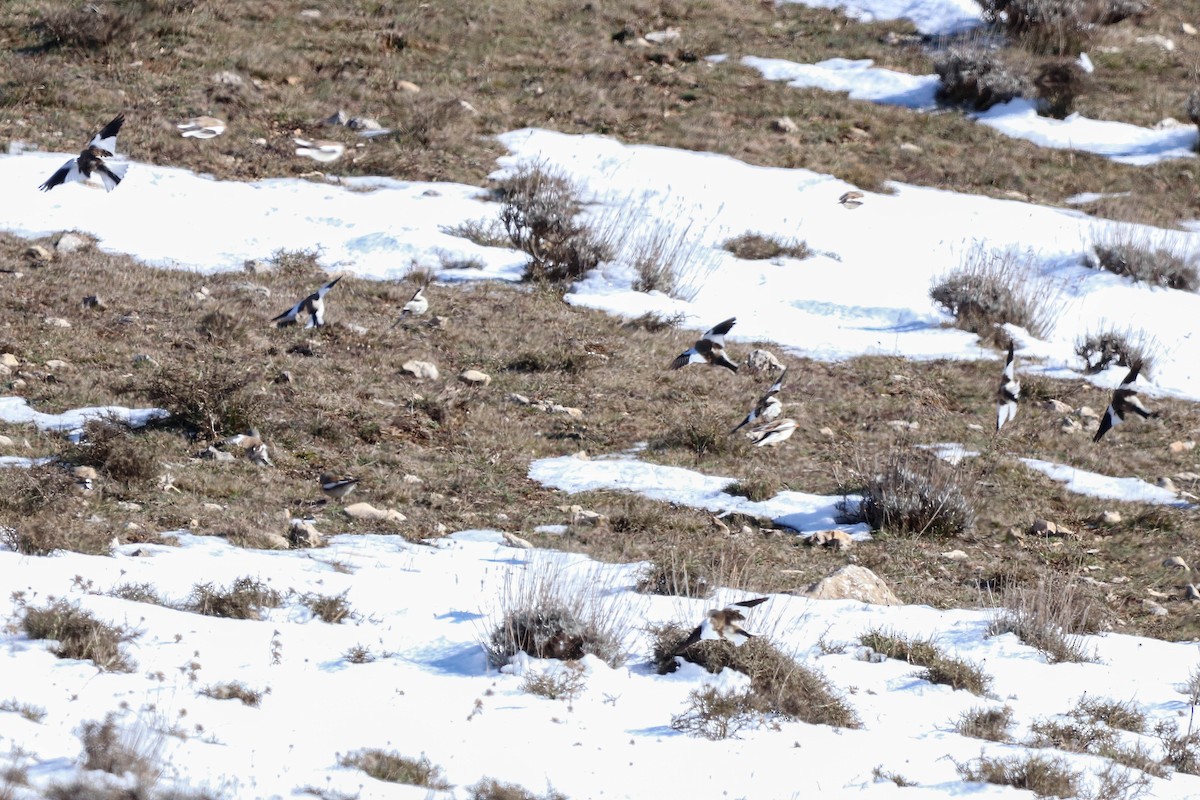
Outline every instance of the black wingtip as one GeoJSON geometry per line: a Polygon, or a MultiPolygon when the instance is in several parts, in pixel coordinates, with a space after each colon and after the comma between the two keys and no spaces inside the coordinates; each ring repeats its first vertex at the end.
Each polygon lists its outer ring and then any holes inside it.
{"type": "Polygon", "coordinates": [[[770,597],[760,597],[736,602],[732,605],[748,608],[754,607],[767,601],[770,597]]]}
{"type": "Polygon", "coordinates": [[[723,335],[729,332],[736,322],[736,317],[732,317],[727,319],[710,329],[713,334],[723,335]]]}
{"type": "Polygon", "coordinates": [[[102,139],[112,137],[118,134],[125,120],[124,112],[121,112],[102,128],[97,137],[102,139]]]}

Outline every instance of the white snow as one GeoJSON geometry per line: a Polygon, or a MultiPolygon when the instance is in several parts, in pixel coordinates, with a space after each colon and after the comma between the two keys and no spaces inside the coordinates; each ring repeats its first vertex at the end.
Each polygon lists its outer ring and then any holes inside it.
{"type": "Polygon", "coordinates": [[[1067,490],[1080,494],[1106,499],[1183,506],[1188,505],[1176,493],[1134,477],[1113,477],[1073,467],[1032,458],[1018,459],[1028,467],[1044,474],[1056,481],[1063,482],[1067,490]]]}
{"type": "Polygon", "coordinates": [[[153,420],[163,418],[169,415],[166,410],[157,408],[135,409],[119,406],[91,407],[71,410],[56,414],[40,412],[30,407],[26,399],[18,397],[0,397],[0,422],[23,424],[33,424],[43,430],[61,431],[72,438],[78,436],[89,419],[110,419],[134,427],[142,427],[153,420]]]}
{"type": "Polygon", "coordinates": [[[964,32],[980,26],[983,21],[981,5],[974,0],[783,0],[815,8],[840,9],[847,17],[864,23],[905,19],[910,20],[920,33],[928,35],[950,35],[964,32]]]}

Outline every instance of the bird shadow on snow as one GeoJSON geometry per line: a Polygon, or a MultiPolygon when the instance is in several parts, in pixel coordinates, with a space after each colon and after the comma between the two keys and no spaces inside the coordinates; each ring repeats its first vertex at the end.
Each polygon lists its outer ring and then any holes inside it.
{"type": "Polygon", "coordinates": [[[434,658],[422,662],[423,666],[433,671],[446,675],[455,675],[465,677],[475,677],[488,672],[489,668],[486,655],[481,645],[477,644],[471,644],[456,647],[438,658],[434,658]]]}
{"type": "Polygon", "coordinates": [[[485,618],[482,613],[457,610],[453,610],[435,616],[435,619],[442,620],[448,620],[455,623],[460,623],[476,621],[485,618]]]}

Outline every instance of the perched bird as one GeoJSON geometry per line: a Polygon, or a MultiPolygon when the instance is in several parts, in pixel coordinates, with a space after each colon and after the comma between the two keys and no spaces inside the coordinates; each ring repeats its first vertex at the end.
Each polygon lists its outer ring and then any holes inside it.
{"type": "Polygon", "coordinates": [[[199,116],[177,124],[176,127],[184,138],[209,139],[221,135],[226,129],[226,125],[222,120],[209,116],[199,116]]]}
{"type": "Polygon", "coordinates": [[[326,473],[322,473],[319,478],[321,491],[328,497],[335,499],[341,499],[350,494],[359,482],[358,478],[342,475],[333,475],[326,473]]]}
{"type": "Polygon", "coordinates": [[[716,366],[722,366],[734,372],[738,372],[738,365],[729,360],[725,355],[724,348],[724,336],[735,324],[736,318],[729,318],[704,333],[701,339],[697,340],[692,347],[675,358],[671,364],[670,369],[678,369],[693,363],[706,363],[716,366]]]}
{"type": "Polygon", "coordinates": [[[1017,413],[1020,384],[1015,378],[1014,345],[1010,340],[1007,356],[1007,360],[997,392],[997,420],[996,429],[998,433],[1005,423],[1012,420],[1017,413]]]}
{"type": "Polygon", "coordinates": [[[393,325],[393,328],[401,322],[407,316],[419,316],[425,314],[429,307],[429,303],[428,299],[424,297],[423,292],[428,284],[421,286],[407,303],[402,307],[400,317],[393,325]]]}
{"type": "Polygon", "coordinates": [[[323,163],[327,163],[335,161],[342,156],[346,146],[339,142],[327,140],[309,140],[297,137],[293,139],[296,146],[295,153],[299,156],[304,156],[323,163]]]}
{"type": "Polygon", "coordinates": [[[100,176],[106,191],[110,191],[118,185],[124,176],[129,164],[119,163],[109,164],[104,160],[113,156],[116,151],[116,138],[124,120],[124,113],[118,115],[93,137],[86,148],[82,150],[79,156],[68,161],[38,188],[43,191],[47,191],[67,181],[86,183],[94,173],[100,176]]]}
{"type": "Polygon", "coordinates": [[[1145,408],[1138,397],[1134,385],[1142,364],[1135,364],[1127,375],[1122,383],[1114,392],[1110,403],[1102,419],[1098,430],[1094,437],[1094,442],[1098,442],[1108,430],[1124,421],[1126,414],[1131,411],[1145,418],[1154,418],[1158,416],[1158,412],[1152,412],[1145,408]]]}
{"type": "Polygon", "coordinates": [[[852,190],[846,192],[839,197],[838,201],[842,206],[848,210],[853,210],[863,205],[864,199],[864,193],[856,190],[852,190]]]}
{"type": "Polygon", "coordinates": [[[756,447],[772,446],[780,444],[790,438],[797,426],[796,421],[790,418],[782,418],[760,424],[748,430],[745,435],[756,447]]]}
{"type": "Polygon", "coordinates": [[[759,400],[755,408],[751,410],[742,422],[732,430],[731,434],[736,432],[746,425],[754,423],[759,424],[772,421],[781,415],[783,406],[781,402],[776,396],[781,390],[786,372],[786,367],[779,377],[759,400]]]}
{"type": "Polygon", "coordinates": [[[752,608],[767,601],[766,596],[737,602],[723,609],[711,609],[708,613],[706,619],[690,633],[688,637],[673,651],[673,655],[679,655],[692,645],[702,640],[725,640],[739,647],[754,636],[737,624],[745,619],[742,609],[752,608]]]}
{"type": "Polygon", "coordinates": [[[290,309],[275,317],[270,321],[277,323],[279,327],[289,326],[297,323],[298,316],[302,313],[306,313],[310,316],[305,328],[319,327],[325,325],[324,314],[324,297],[332,287],[340,281],[341,275],[321,287],[315,292],[309,295],[300,301],[290,309]]]}
{"type": "Polygon", "coordinates": [[[247,433],[238,434],[223,441],[223,445],[237,447],[241,449],[246,458],[255,463],[262,466],[275,466],[270,458],[267,445],[256,428],[251,427],[247,433]]]}

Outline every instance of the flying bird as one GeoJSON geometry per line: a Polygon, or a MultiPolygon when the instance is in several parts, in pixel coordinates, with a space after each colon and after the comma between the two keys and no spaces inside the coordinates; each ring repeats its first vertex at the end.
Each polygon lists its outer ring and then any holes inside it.
{"type": "Polygon", "coordinates": [[[328,497],[335,499],[341,499],[353,491],[359,482],[359,479],[350,476],[322,473],[319,478],[321,491],[328,497]]]}
{"type": "Polygon", "coordinates": [[[779,377],[759,400],[754,409],[750,411],[743,421],[731,431],[731,434],[736,432],[748,424],[769,422],[779,417],[782,412],[783,405],[776,395],[781,391],[786,373],[786,367],[779,377]]]}
{"type": "Polygon", "coordinates": [[[729,360],[725,355],[724,346],[724,336],[735,324],[736,318],[729,318],[705,332],[702,337],[689,349],[675,358],[671,364],[670,369],[678,369],[693,363],[706,363],[716,366],[722,366],[734,372],[738,372],[738,365],[729,360]]]}
{"type": "Polygon", "coordinates": [[[790,418],[782,418],[760,424],[748,430],[745,435],[750,439],[755,446],[760,447],[778,445],[790,438],[797,427],[796,421],[790,418]]]}
{"type": "Polygon", "coordinates": [[[846,192],[840,196],[838,201],[842,206],[848,210],[853,210],[863,205],[864,199],[864,193],[856,190],[846,192]]]}
{"type": "Polygon", "coordinates": [[[305,328],[320,327],[325,324],[324,315],[325,306],[323,298],[333,286],[339,282],[342,276],[339,276],[321,287],[315,292],[309,295],[300,301],[289,310],[282,313],[271,320],[281,327],[297,324],[298,316],[302,313],[306,313],[310,316],[305,328]]]}
{"type": "Polygon", "coordinates": [[[1012,420],[1017,413],[1020,384],[1015,378],[1014,345],[1010,340],[1007,356],[1007,360],[997,392],[997,420],[996,429],[998,433],[1005,423],[1012,420]]]}
{"type": "Polygon", "coordinates": [[[1145,408],[1137,396],[1137,390],[1133,387],[1141,367],[1140,363],[1134,365],[1122,383],[1114,392],[1110,403],[1101,421],[1100,426],[1094,437],[1094,442],[1098,442],[1108,430],[1123,422],[1127,414],[1131,411],[1145,418],[1154,418],[1158,416],[1158,412],[1152,412],[1145,408]]]}
{"type": "Polygon", "coordinates": [[[295,153],[299,156],[304,156],[323,163],[327,163],[335,161],[342,156],[346,146],[339,142],[327,140],[309,140],[297,137],[293,139],[296,146],[295,153]]]}
{"type": "Polygon", "coordinates": [[[219,136],[226,130],[226,123],[219,119],[209,116],[199,116],[177,124],[176,126],[183,138],[209,139],[219,136]]]}
{"type": "Polygon", "coordinates": [[[109,164],[104,160],[113,156],[116,151],[116,138],[124,120],[124,114],[120,113],[108,123],[91,140],[86,148],[75,158],[68,161],[38,188],[44,192],[68,181],[86,183],[94,173],[99,176],[106,190],[110,191],[120,183],[128,169],[128,164],[122,163],[109,164]]]}
{"type": "Polygon", "coordinates": [[[725,640],[739,647],[754,636],[738,624],[745,619],[742,609],[749,609],[767,601],[770,598],[762,597],[737,602],[723,609],[711,609],[702,623],[694,629],[684,641],[673,650],[673,655],[680,655],[690,646],[702,640],[725,640]]]}

